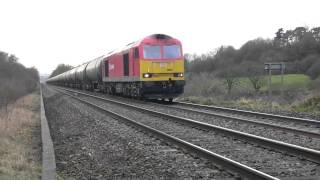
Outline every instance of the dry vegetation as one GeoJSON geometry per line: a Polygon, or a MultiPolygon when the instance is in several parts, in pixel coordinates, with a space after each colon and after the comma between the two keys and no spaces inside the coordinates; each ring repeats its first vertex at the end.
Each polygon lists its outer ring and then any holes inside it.
{"type": "Polygon", "coordinates": [[[16,102],[9,104],[7,113],[4,107],[0,111],[0,179],[39,179],[41,171],[41,146],[40,113],[40,99],[39,92],[35,92],[17,100],[16,102]]]}
{"type": "Polygon", "coordinates": [[[233,107],[256,109],[266,109],[271,107],[273,110],[294,110],[313,113],[320,112],[320,108],[317,104],[319,95],[317,93],[320,89],[320,27],[316,27],[311,29],[307,27],[297,27],[291,30],[278,29],[276,36],[272,39],[264,39],[260,38],[248,41],[238,49],[231,46],[222,46],[206,54],[199,55],[195,54],[185,54],[186,80],[185,92],[182,98],[188,101],[206,104],[212,104],[233,107]],[[272,89],[272,98],[268,98],[268,78],[264,69],[264,63],[277,62],[285,61],[285,77],[283,90],[281,93],[280,72],[273,71],[271,91],[272,89]],[[269,102],[272,102],[271,106],[269,102]]]}
{"type": "Polygon", "coordinates": [[[281,88],[278,84],[277,80],[278,76],[276,75],[272,77],[272,96],[271,98],[272,102],[270,105],[267,88],[267,85],[263,86],[257,93],[250,83],[247,78],[241,77],[237,79],[236,83],[230,92],[228,92],[227,86],[224,82],[224,79],[218,77],[213,73],[201,73],[199,74],[189,74],[186,77],[186,82],[185,91],[183,95],[179,97],[180,100],[209,105],[214,105],[238,108],[245,108],[257,110],[263,110],[268,109],[273,110],[296,111],[309,112],[319,114],[320,110],[318,103],[320,102],[317,97],[320,97],[319,91],[320,87],[320,78],[311,81],[307,76],[301,74],[289,75],[285,75],[284,91],[282,96],[280,90],[281,88]]]}

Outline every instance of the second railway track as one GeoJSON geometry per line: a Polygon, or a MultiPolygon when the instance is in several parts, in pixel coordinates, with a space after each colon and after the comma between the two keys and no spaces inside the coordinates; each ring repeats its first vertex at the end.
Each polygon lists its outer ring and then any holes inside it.
{"type": "MultiPolygon", "coordinates": [[[[110,101],[105,104],[106,100],[99,97],[95,97],[91,95],[86,95],[80,92],[76,92],[78,97],[81,97],[82,100],[87,100],[94,101],[98,105],[105,108],[111,109],[120,113],[125,111],[129,111],[133,118],[138,119],[144,123],[168,133],[185,139],[190,142],[194,142],[202,147],[215,150],[224,153],[228,152],[225,156],[230,157],[250,166],[278,177],[284,177],[299,176],[299,172],[303,174],[307,172],[311,175],[318,175],[316,170],[320,161],[319,158],[319,151],[301,147],[257,137],[243,133],[228,131],[229,135],[233,133],[232,138],[228,137],[225,137],[226,129],[217,127],[203,123],[192,122],[188,122],[191,126],[187,127],[180,124],[172,123],[172,121],[166,121],[169,125],[164,125],[159,122],[165,121],[162,118],[152,118],[153,120],[147,117],[141,118],[141,110],[138,112],[133,112],[124,108],[114,107],[115,102],[110,101]],[[299,157],[292,157],[279,152],[274,152],[273,150],[261,148],[251,144],[253,140],[253,144],[257,144],[284,152],[294,154],[299,157]],[[313,163],[308,161],[298,160],[301,158],[312,160],[318,163],[313,163]],[[272,159],[272,162],[266,161],[266,159],[272,159]],[[285,166],[290,166],[290,168],[286,170],[285,166]],[[249,146],[244,140],[250,142],[249,146]],[[193,129],[196,127],[203,130],[193,129]],[[219,149],[215,149],[219,147],[224,150],[219,149]],[[108,103],[112,102],[113,106],[108,103]],[[196,123],[202,125],[196,125],[196,123]],[[181,129],[178,131],[175,129],[181,129]],[[237,139],[241,139],[241,141],[237,140],[237,139]],[[292,171],[294,168],[294,174],[292,171]],[[235,140],[234,137],[238,138],[235,140]]],[[[168,116],[164,119],[173,119],[177,120],[179,117],[168,116]]],[[[120,106],[125,107],[122,103],[120,106]]],[[[128,109],[134,108],[133,106],[128,109]]]]}
{"type": "Polygon", "coordinates": [[[223,107],[197,104],[192,103],[175,101],[175,104],[179,106],[191,108],[199,110],[205,110],[223,113],[227,113],[233,115],[240,115],[240,117],[247,117],[263,119],[267,119],[280,121],[288,123],[293,123],[302,124],[306,126],[311,126],[319,128],[317,132],[320,132],[320,120],[311,119],[295,117],[291,117],[289,116],[272,114],[245,110],[236,109],[223,107]]]}

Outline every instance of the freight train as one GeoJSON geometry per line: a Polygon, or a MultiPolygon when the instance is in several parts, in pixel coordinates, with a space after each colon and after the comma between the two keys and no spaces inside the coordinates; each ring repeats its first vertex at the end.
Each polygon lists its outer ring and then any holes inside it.
{"type": "Polygon", "coordinates": [[[183,93],[185,83],[184,74],[184,60],[181,42],[179,40],[163,34],[153,34],[138,41],[131,43],[120,49],[99,57],[93,60],[76,67],[68,71],[48,79],[46,83],[56,85],[102,92],[126,96],[136,98],[159,99],[172,101],[172,99],[183,93]]]}

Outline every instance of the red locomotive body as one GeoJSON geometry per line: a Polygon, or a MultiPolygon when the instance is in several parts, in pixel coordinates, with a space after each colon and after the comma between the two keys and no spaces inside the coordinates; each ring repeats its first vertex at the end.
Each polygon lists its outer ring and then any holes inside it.
{"type": "Polygon", "coordinates": [[[64,73],[68,76],[62,74],[52,78],[47,81],[49,83],[59,84],[74,87],[88,89],[95,89],[112,94],[120,94],[135,97],[158,98],[166,98],[170,100],[182,93],[185,82],[184,81],[184,64],[182,51],[182,47],[180,41],[169,36],[161,34],[154,34],[136,42],[128,44],[126,47],[109,53],[64,73]]]}

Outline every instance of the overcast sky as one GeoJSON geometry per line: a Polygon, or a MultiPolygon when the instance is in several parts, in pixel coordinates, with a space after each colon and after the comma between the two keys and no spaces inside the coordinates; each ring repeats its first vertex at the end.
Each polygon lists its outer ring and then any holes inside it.
{"type": "Polygon", "coordinates": [[[267,38],[273,38],[278,28],[291,29],[300,26],[316,27],[320,26],[320,0],[206,0],[0,0],[1,7],[0,12],[0,50],[16,55],[21,63],[28,67],[33,66],[37,67],[41,73],[50,73],[58,64],[63,63],[75,66],[151,34],[158,33],[164,33],[179,39],[183,42],[184,53],[195,53],[199,54],[209,52],[222,45],[231,45],[238,48],[247,41],[258,37],[267,38]]]}

